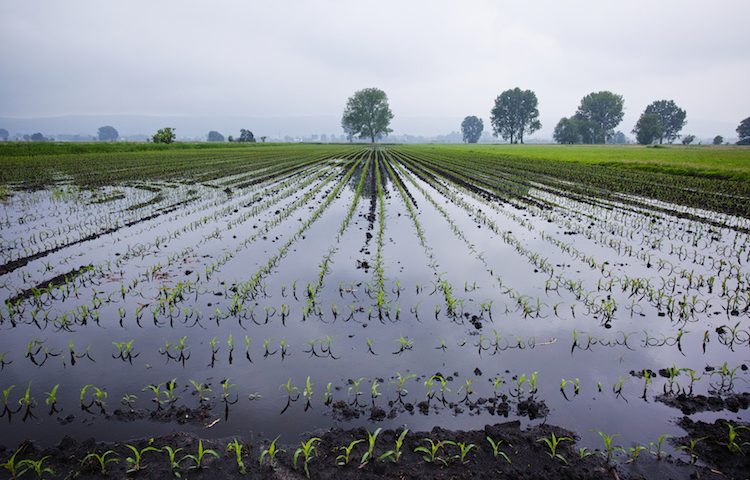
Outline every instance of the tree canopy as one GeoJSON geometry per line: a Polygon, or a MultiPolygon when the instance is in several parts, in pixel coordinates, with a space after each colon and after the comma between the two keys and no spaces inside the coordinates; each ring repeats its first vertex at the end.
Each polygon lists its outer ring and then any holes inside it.
{"type": "Polygon", "coordinates": [[[224,142],[225,138],[222,134],[217,131],[209,131],[207,137],[207,141],[210,142],[224,142]]]}
{"type": "Polygon", "coordinates": [[[623,110],[624,104],[624,100],[622,96],[608,91],[602,91],[598,92],[593,92],[583,97],[576,113],[576,117],[590,122],[592,136],[591,141],[586,143],[606,143],[606,141],[612,134],[615,127],[622,121],[624,114],[623,110]]]}
{"type": "Polygon", "coordinates": [[[484,129],[483,120],[475,116],[466,116],[461,124],[461,128],[464,142],[469,143],[477,143],[481,136],[484,129]]]}
{"type": "Polygon", "coordinates": [[[575,144],[582,143],[582,136],[580,131],[581,121],[575,118],[562,117],[554,129],[553,137],[556,142],[563,144],[575,144]]]}
{"type": "Polygon", "coordinates": [[[524,135],[533,133],[541,128],[541,124],[539,120],[538,101],[534,92],[530,90],[522,90],[517,87],[503,92],[496,98],[494,106],[491,111],[491,124],[493,128],[493,134],[513,143],[523,143],[524,135]]]}
{"type": "Polygon", "coordinates": [[[9,137],[9,131],[3,128],[0,128],[0,141],[7,141],[9,137]]]}
{"type": "Polygon", "coordinates": [[[714,144],[712,145],[721,145],[724,141],[724,140],[723,136],[719,135],[716,135],[713,139],[712,143],[714,144]]]}
{"type": "Polygon", "coordinates": [[[176,134],[174,133],[174,129],[170,127],[166,127],[161,129],[160,129],[153,135],[152,140],[155,143],[159,143],[170,144],[174,142],[176,138],[176,134]]]}
{"type": "Polygon", "coordinates": [[[682,144],[684,145],[688,145],[692,144],[695,140],[695,135],[689,134],[687,135],[685,135],[682,139],[682,144]]]}
{"type": "Polygon", "coordinates": [[[644,145],[652,144],[658,139],[664,138],[664,128],[658,115],[651,113],[642,113],[632,132],[636,135],[636,139],[639,144],[644,145]]]}
{"type": "Polygon", "coordinates": [[[673,100],[658,100],[647,106],[644,113],[656,115],[662,128],[662,133],[658,138],[661,145],[665,139],[668,143],[672,143],[675,139],[679,137],[679,133],[686,123],[686,111],[678,107],[673,100]]]}
{"type": "Polygon", "coordinates": [[[99,141],[116,141],[119,137],[119,133],[114,127],[110,126],[103,126],[98,128],[98,132],[97,136],[99,141]]]}
{"type": "Polygon", "coordinates": [[[741,121],[736,130],[739,137],[737,144],[740,145],[750,145],[750,116],[741,121]]]}
{"type": "Polygon", "coordinates": [[[255,143],[256,141],[253,132],[247,129],[241,129],[240,132],[240,136],[234,141],[238,142],[251,143],[255,143]]]}
{"type": "Polygon", "coordinates": [[[389,128],[390,122],[394,116],[390,109],[387,96],[384,91],[376,88],[366,88],[356,92],[348,99],[341,123],[343,129],[348,137],[369,138],[373,144],[377,139],[393,131],[389,128]]]}

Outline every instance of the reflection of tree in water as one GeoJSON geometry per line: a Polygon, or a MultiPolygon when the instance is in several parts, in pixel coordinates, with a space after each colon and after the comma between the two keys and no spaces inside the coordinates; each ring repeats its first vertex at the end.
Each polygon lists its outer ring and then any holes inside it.
{"type": "MultiPolygon", "coordinates": [[[[360,195],[363,198],[369,198],[373,195],[376,195],[375,164],[375,156],[379,152],[374,152],[370,154],[369,170],[365,173],[365,178],[360,195]]],[[[357,165],[353,174],[347,183],[347,187],[353,191],[351,192],[356,192],[357,186],[359,182],[362,171],[367,163],[367,156],[364,156],[357,165]]],[[[384,189],[388,190],[388,185],[391,180],[384,165],[385,156],[380,152],[380,173],[384,189]]]]}

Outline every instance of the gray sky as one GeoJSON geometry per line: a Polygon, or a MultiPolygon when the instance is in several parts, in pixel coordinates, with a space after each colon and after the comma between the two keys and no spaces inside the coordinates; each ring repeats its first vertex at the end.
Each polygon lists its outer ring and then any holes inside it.
{"type": "Polygon", "coordinates": [[[252,1],[126,0],[1,0],[0,5],[0,117],[39,117],[75,114],[94,115],[129,114],[196,116],[286,116],[311,115],[339,117],[347,97],[357,89],[376,85],[389,95],[397,133],[438,134],[457,128],[464,115],[475,114],[488,120],[493,100],[504,89],[518,86],[536,91],[544,129],[538,136],[548,136],[559,118],[573,113],[581,97],[589,92],[608,89],[625,96],[626,118],[619,128],[627,132],[648,103],[656,99],[673,99],[689,113],[685,132],[734,134],[734,127],[750,113],[749,0],[663,0],[415,1],[297,0],[252,1]]]}

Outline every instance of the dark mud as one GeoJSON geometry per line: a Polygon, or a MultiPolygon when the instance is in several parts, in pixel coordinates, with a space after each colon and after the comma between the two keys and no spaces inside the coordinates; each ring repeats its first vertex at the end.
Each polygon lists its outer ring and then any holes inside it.
{"type": "MultiPolygon", "coordinates": [[[[316,453],[309,463],[310,477],[314,479],[490,479],[503,478],[526,479],[566,479],[717,478],[742,478],[748,470],[747,456],[725,454],[705,441],[706,459],[726,460],[721,476],[702,466],[695,466],[667,457],[657,462],[647,454],[636,462],[628,464],[623,461],[615,466],[607,466],[603,457],[597,452],[581,458],[574,442],[575,434],[555,426],[541,425],[525,430],[518,421],[486,426],[473,431],[449,431],[436,426],[431,432],[410,432],[406,435],[398,463],[381,457],[393,448],[399,431],[384,430],[376,438],[373,459],[361,465],[362,456],[367,450],[367,442],[360,442],[352,448],[348,464],[336,465],[343,462],[341,447],[368,437],[366,429],[317,431],[316,453]],[[413,449],[428,444],[427,438],[437,442],[445,442],[436,455],[437,462],[428,462],[413,449]],[[558,438],[567,437],[556,450],[564,460],[551,458],[542,438],[549,438],[553,432],[558,438]],[[487,437],[501,442],[499,448],[509,459],[494,456],[487,437]],[[461,462],[458,444],[474,445],[461,462]]],[[[91,439],[80,441],[66,436],[57,446],[42,450],[29,441],[21,443],[16,460],[46,458],[42,466],[52,468],[55,473],[44,478],[135,478],[161,479],[174,477],[165,446],[179,450],[175,458],[180,461],[176,471],[185,478],[251,478],[290,479],[305,478],[301,462],[295,470],[292,459],[297,445],[286,445],[276,458],[276,465],[259,464],[258,459],[270,441],[251,438],[238,439],[242,447],[241,461],[247,474],[241,474],[234,451],[227,451],[227,446],[234,438],[203,440],[203,448],[213,450],[216,455],[206,454],[201,469],[195,468],[195,460],[183,456],[197,454],[199,437],[189,433],[179,432],[150,439],[141,439],[123,443],[102,443],[91,439]],[[140,450],[150,446],[160,450],[143,452],[140,471],[127,473],[132,466],[125,459],[133,456],[128,444],[140,450]],[[96,462],[81,462],[90,453],[102,453],[112,450],[109,459],[117,460],[108,463],[104,475],[96,462]]],[[[686,426],[697,434],[719,435],[723,427],[691,423],[686,426]]],[[[0,448],[1,458],[6,459],[14,452],[0,448]]]]}
{"type": "Polygon", "coordinates": [[[655,400],[673,408],[680,409],[683,414],[687,415],[691,415],[695,413],[708,411],[715,412],[727,410],[736,413],[740,410],[747,409],[750,405],[750,393],[744,391],[743,393],[733,394],[722,396],[715,395],[711,396],[697,395],[690,395],[682,393],[677,395],[669,394],[656,395],[655,400]]]}
{"type": "Polygon", "coordinates": [[[745,424],[734,422],[730,422],[735,428],[740,427],[737,431],[738,437],[735,442],[741,446],[741,451],[733,450],[728,447],[729,430],[727,425],[728,421],[723,419],[717,420],[712,424],[699,421],[694,421],[687,417],[683,417],[677,424],[688,432],[688,436],[674,439],[673,444],[677,446],[689,444],[690,439],[702,439],[696,443],[695,451],[698,461],[709,465],[714,470],[723,474],[723,478],[742,479],[750,478],[750,448],[746,442],[750,441],[750,424],[745,424]]]}

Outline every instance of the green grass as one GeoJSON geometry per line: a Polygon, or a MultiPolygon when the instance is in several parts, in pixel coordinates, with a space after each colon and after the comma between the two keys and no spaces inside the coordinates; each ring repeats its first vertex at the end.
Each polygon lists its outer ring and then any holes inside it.
{"type": "Polygon", "coordinates": [[[530,145],[441,145],[421,146],[422,149],[434,149],[446,153],[452,150],[508,158],[570,162],[657,172],[678,175],[719,178],[735,180],[750,181],[750,148],[741,146],[696,146],[666,145],[660,148],[647,147],[638,145],[530,145]]]}

